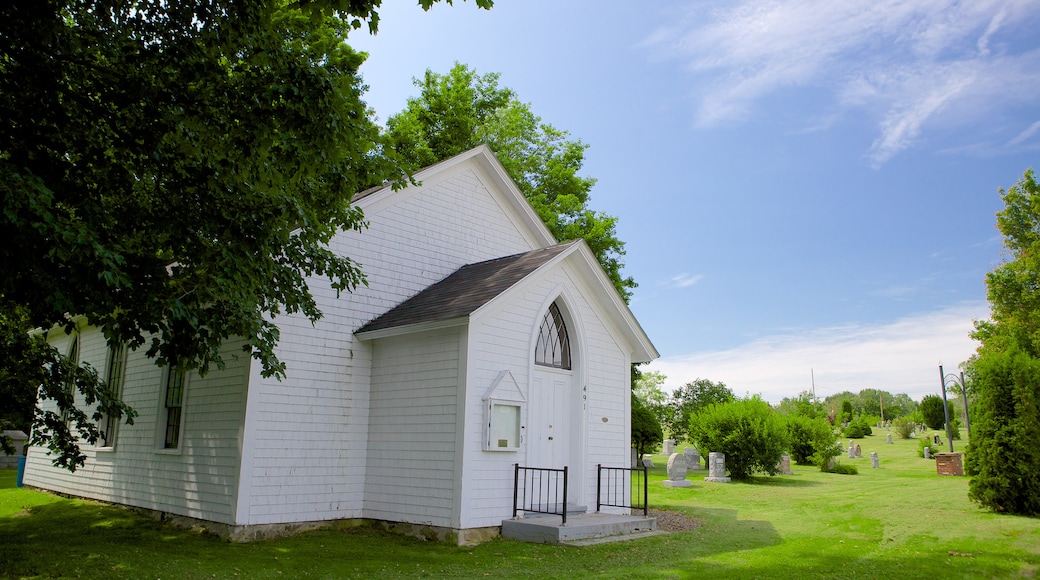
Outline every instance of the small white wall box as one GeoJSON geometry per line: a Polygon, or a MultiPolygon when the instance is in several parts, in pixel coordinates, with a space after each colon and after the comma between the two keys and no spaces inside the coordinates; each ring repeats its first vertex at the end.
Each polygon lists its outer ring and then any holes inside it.
{"type": "Polygon", "coordinates": [[[482,398],[485,410],[484,431],[484,451],[519,451],[522,441],[524,409],[526,400],[509,371],[505,370],[500,372],[482,398]]]}

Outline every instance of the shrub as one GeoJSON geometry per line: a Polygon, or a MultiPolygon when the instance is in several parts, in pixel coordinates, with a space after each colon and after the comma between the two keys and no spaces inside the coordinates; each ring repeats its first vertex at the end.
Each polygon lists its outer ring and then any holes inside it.
{"type": "Polygon", "coordinates": [[[833,468],[827,469],[826,466],[821,465],[821,471],[829,473],[847,474],[852,475],[858,474],[858,470],[856,466],[850,465],[845,465],[840,463],[836,463],[833,468]]]}
{"type": "Polygon", "coordinates": [[[938,447],[934,442],[931,436],[925,436],[920,438],[917,453],[918,456],[924,458],[924,447],[929,447],[930,449],[931,457],[933,460],[936,452],[937,452],[936,448],[938,447]]]}
{"type": "Polygon", "coordinates": [[[950,423],[950,437],[955,440],[960,440],[961,438],[959,430],[959,426],[960,422],[956,419],[952,419],[950,423]]]}
{"type": "Polygon", "coordinates": [[[778,472],[777,465],[788,448],[789,438],[784,419],[767,403],[756,396],[749,399],[711,405],[695,413],[691,419],[690,436],[702,453],[720,452],[725,454],[727,467],[731,477],[735,479],[748,479],[753,472],[764,472],[775,476],[778,472]]]}
{"type": "Polygon", "coordinates": [[[897,435],[902,439],[910,439],[914,426],[912,422],[906,417],[899,417],[893,421],[893,426],[897,435]]]}
{"type": "Polygon", "coordinates": [[[975,362],[976,379],[973,383],[977,398],[971,422],[972,428],[966,463],[966,471],[971,476],[968,495],[972,500],[993,511],[1035,516],[1040,514],[1040,452],[1036,443],[1040,438],[1040,361],[1012,346],[1006,352],[983,352],[975,362]]]}
{"type": "Polygon", "coordinates": [[[937,395],[928,395],[923,398],[919,408],[925,424],[931,429],[943,429],[945,425],[945,412],[942,398],[937,395]]]}
{"type": "Polygon", "coordinates": [[[804,416],[790,416],[788,419],[787,428],[791,443],[790,451],[795,463],[802,465],[825,464],[829,458],[837,455],[841,452],[837,445],[837,440],[832,427],[826,419],[820,418],[811,419],[804,416]]]}
{"type": "Polygon", "coordinates": [[[872,434],[872,428],[861,418],[860,418],[850,423],[844,430],[842,434],[846,437],[851,438],[862,438],[872,434]]]}

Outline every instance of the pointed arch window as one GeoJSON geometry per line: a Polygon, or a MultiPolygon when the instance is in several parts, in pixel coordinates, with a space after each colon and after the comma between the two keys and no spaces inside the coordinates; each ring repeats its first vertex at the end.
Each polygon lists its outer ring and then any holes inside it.
{"type": "Polygon", "coordinates": [[[535,364],[563,369],[571,369],[571,356],[568,332],[562,315],[555,301],[543,317],[535,350],[535,364]]]}

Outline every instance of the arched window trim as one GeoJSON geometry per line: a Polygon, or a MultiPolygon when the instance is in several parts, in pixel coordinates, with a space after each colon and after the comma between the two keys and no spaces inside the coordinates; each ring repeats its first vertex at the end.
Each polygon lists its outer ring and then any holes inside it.
{"type": "Polygon", "coordinates": [[[543,318],[535,348],[534,361],[536,365],[569,370],[572,368],[570,340],[565,321],[556,302],[552,302],[543,318]]]}

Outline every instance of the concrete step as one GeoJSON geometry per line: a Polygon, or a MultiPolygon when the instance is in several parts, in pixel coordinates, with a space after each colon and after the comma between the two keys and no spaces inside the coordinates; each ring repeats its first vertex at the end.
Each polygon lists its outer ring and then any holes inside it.
{"type": "Polygon", "coordinates": [[[615,538],[619,539],[634,536],[642,537],[656,530],[656,518],[639,515],[621,515],[598,513],[568,515],[566,526],[562,524],[562,518],[558,516],[549,516],[533,518],[511,519],[502,521],[502,536],[528,542],[554,544],[569,543],[600,538],[615,538]]]}

